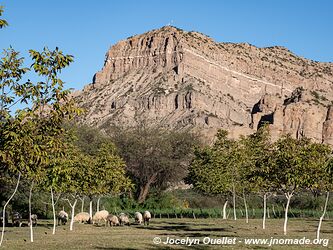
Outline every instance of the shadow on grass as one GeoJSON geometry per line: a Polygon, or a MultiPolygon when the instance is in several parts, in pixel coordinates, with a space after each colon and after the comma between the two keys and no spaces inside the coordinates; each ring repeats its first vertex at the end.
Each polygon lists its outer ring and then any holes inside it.
{"type": "MultiPolygon", "coordinates": [[[[160,224],[178,225],[188,225],[203,226],[207,226],[207,227],[212,225],[213,224],[205,223],[195,223],[195,221],[191,222],[166,222],[166,221],[160,224]]],[[[155,225],[155,222],[154,223],[155,225]]]]}
{"type": "MultiPolygon", "coordinates": [[[[200,250],[207,249],[207,246],[203,245],[199,245],[183,246],[179,246],[178,244],[177,249],[183,250],[187,249],[185,250],[191,249],[200,250]]],[[[156,245],[156,246],[148,248],[150,250],[155,250],[160,249],[158,250],[162,249],[164,250],[175,249],[174,247],[162,246],[156,245]]]]}
{"type": "Polygon", "coordinates": [[[109,227],[113,228],[111,226],[102,224],[95,224],[91,226],[94,226],[92,227],[105,228],[111,228],[109,227]]]}
{"type": "MultiPolygon", "coordinates": [[[[145,249],[150,250],[164,250],[175,249],[175,248],[170,246],[166,246],[156,245],[157,246],[145,247],[145,249]]],[[[141,248],[132,248],[122,247],[124,248],[118,247],[96,247],[93,249],[114,250],[124,249],[129,250],[134,250],[143,249],[141,248]]],[[[207,246],[197,245],[191,245],[190,248],[192,249],[200,250],[207,249],[207,246]]],[[[189,248],[188,246],[179,246],[178,244],[177,249],[181,250],[186,249],[188,250],[189,248]]]]}
{"type": "Polygon", "coordinates": [[[98,247],[94,247],[93,249],[97,249],[110,250],[114,250],[125,249],[132,250],[136,250],[139,248],[130,248],[126,247],[122,248],[116,247],[106,247],[96,246],[98,247]]]}
{"type": "Polygon", "coordinates": [[[220,227],[212,228],[205,227],[197,228],[192,228],[188,225],[174,225],[170,226],[166,225],[167,226],[156,226],[142,227],[137,229],[154,230],[159,230],[164,231],[162,230],[171,231],[176,231],[195,232],[200,231],[211,232],[223,232],[230,231],[225,228],[220,227]]]}
{"type": "Polygon", "coordinates": [[[205,232],[198,232],[194,233],[175,233],[176,237],[184,238],[188,237],[193,238],[203,238],[208,236],[211,237],[218,237],[216,238],[223,237],[235,237],[235,235],[227,234],[223,234],[223,235],[215,233],[214,234],[205,232]]]}
{"type": "Polygon", "coordinates": [[[333,230],[321,230],[322,233],[331,234],[333,234],[333,230]]]}

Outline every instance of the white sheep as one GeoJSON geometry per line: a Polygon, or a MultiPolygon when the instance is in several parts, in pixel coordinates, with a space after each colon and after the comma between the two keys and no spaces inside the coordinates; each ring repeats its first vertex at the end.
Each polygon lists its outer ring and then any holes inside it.
{"type": "MultiPolygon", "coordinates": [[[[37,226],[37,222],[38,218],[36,214],[32,214],[31,216],[31,220],[32,226],[37,226]]],[[[29,219],[28,226],[30,226],[30,221],[29,219]]]]}
{"type": "Polygon", "coordinates": [[[89,223],[90,221],[90,217],[89,213],[85,212],[81,212],[77,214],[76,214],[74,218],[75,223],[76,222],[85,223],[85,222],[89,223]]]}
{"type": "Polygon", "coordinates": [[[118,217],[114,215],[110,214],[109,214],[107,218],[107,222],[108,221],[110,226],[118,226],[120,225],[118,217]]]}
{"type": "Polygon", "coordinates": [[[144,225],[146,225],[146,222],[148,226],[149,224],[149,222],[151,218],[151,213],[149,211],[145,211],[143,215],[144,225]]]}
{"type": "Polygon", "coordinates": [[[68,214],[63,210],[61,210],[58,214],[58,225],[60,225],[60,221],[62,225],[66,225],[66,224],[68,220],[68,214]]]}
{"type": "Polygon", "coordinates": [[[120,225],[127,225],[129,226],[130,224],[129,219],[127,215],[123,213],[120,213],[118,217],[120,225]]]}
{"type": "Polygon", "coordinates": [[[135,222],[139,224],[141,224],[143,221],[143,215],[139,212],[135,212],[134,216],[135,218],[135,222]]]}
{"type": "Polygon", "coordinates": [[[107,218],[109,214],[109,212],[105,210],[101,210],[101,211],[95,213],[95,215],[93,217],[93,225],[96,221],[98,223],[102,220],[104,220],[105,224],[106,227],[107,222],[107,218]]]}

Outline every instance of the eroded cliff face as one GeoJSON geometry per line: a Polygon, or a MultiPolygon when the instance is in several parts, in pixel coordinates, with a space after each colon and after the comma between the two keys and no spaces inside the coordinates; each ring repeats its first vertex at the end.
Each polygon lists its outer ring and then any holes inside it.
{"type": "Polygon", "coordinates": [[[277,139],[284,134],[290,134],[296,138],[304,137],[312,138],[318,142],[324,142],[332,145],[333,134],[332,133],[332,123],[333,113],[327,100],[325,101],[319,101],[316,97],[316,92],[307,91],[302,88],[296,88],[288,99],[287,97],[282,103],[280,98],[267,94],[255,105],[252,114],[252,122],[251,127],[255,129],[259,128],[265,122],[269,123],[273,139],[277,139]]]}
{"type": "Polygon", "coordinates": [[[86,114],[81,118],[83,122],[107,130],[113,124],[131,125],[142,119],[174,128],[191,128],[199,130],[210,139],[219,127],[230,131],[231,137],[252,133],[265,122],[270,123],[272,133],[276,137],[283,133],[290,133],[297,137],[306,136],[332,144],[333,140],[333,111],[329,107],[333,98],[333,64],[315,62],[296,56],[283,47],[258,48],[248,44],[217,43],[205,35],[195,32],[185,32],[169,25],[160,29],[151,31],[144,34],[131,37],[112,46],[107,53],[103,69],[95,74],[93,82],[80,91],[73,94],[79,104],[87,110],[86,114]]]}

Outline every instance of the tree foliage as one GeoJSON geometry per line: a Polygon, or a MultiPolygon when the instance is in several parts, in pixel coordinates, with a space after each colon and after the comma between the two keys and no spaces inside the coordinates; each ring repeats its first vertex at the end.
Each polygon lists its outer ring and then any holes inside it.
{"type": "MultiPolygon", "coordinates": [[[[6,26],[8,26],[8,24],[6,20],[2,19],[0,19],[0,28],[2,28],[6,26]]],[[[3,6],[0,6],[0,18],[2,16],[3,12],[3,6]]]]}
{"type": "Polygon", "coordinates": [[[243,147],[235,141],[227,137],[228,133],[224,130],[219,130],[216,136],[216,140],[212,146],[207,146],[203,148],[196,148],[194,153],[195,157],[191,163],[187,180],[188,182],[193,184],[194,188],[204,193],[217,194],[224,194],[232,191],[235,186],[240,188],[241,182],[241,169],[245,160],[243,147]]]}
{"type": "Polygon", "coordinates": [[[242,170],[243,174],[243,179],[247,180],[248,188],[252,191],[263,193],[267,193],[274,190],[273,189],[270,178],[272,160],[273,144],[270,137],[269,130],[267,126],[262,126],[257,132],[250,135],[241,139],[240,142],[243,145],[246,159],[244,162],[242,170]]]}
{"type": "Polygon", "coordinates": [[[112,134],[112,137],[126,163],[128,171],[137,186],[137,197],[139,202],[143,202],[146,198],[151,187],[161,190],[167,187],[169,182],[180,181],[186,176],[187,170],[187,166],[192,155],[192,148],[198,141],[194,135],[186,131],[180,132],[164,129],[154,126],[150,126],[146,124],[141,124],[132,128],[115,128],[112,134]]]}
{"type": "Polygon", "coordinates": [[[290,135],[286,135],[278,140],[275,144],[275,148],[272,154],[272,160],[273,162],[269,177],[272,186],[285,193],[289,192],[292,193],[301,189],[307,189],[319,187],[321,181],[325,176],[325,168],[330,157],[331,149],[327,145],[311,142],[311,140],[306,138],[296,139],[292,138],[290,135]]]}

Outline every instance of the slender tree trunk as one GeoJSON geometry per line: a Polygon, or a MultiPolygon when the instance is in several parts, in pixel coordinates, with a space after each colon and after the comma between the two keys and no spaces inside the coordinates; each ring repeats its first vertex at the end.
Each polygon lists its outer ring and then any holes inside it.
{"type": "Polygon", "coordinates": [[[234,220],[237,220],[236,207],[236,196],[235,185],[233,182],[233,208],[234,220]]]}
{"type": "Polygon", "coordinates": [[[33,242],[34,242],[33,237],[33,225],[31,216],[32,216],[31,202],[32,194],[33,187],[34,183],[32,181],[29,194],[29,219],[30,227],[29,225],[30,229],[30,241],[33,242]]]}
{"type": "Polygon", "coordinates": [[[92,224],[92,198],[90,198],[89,207],[89,213],[90,221],[92,224]]]}
{"type": "Polygon", "coordinates": [[[97,212],[99,212],[100,205],[100,201],[101,197],[98,197],[97,202],[97,212]]]}
{"type": "Polygon", "coordinates": [[[272,204],[272,208],[273,214],[275,218],[277,217],[276,214],[274,204],[272,204]]]}
{"type": "Polygon", "coordinates": [[[68,198],[68,202],[71,207],[71,216],[70,227],[70,231],[73,231],[74,217],[75,211],[75,207],[77,202],[77,198],[76,197],[73,204],[71,204],[71,203],[68,198]]]}
{"type": "Polygon", "coordinates": [[[84,195],[81,199],[80,197],[81,203],[81,212],[84,212],[84,198],[85,200],[84,195]]]}
{"type": "Polygon", "coordinates": [[[266,211],[267,203],[266,205],[267,197],[267,193],[264,193],[263,198],[263,221],[262,228],[265,229],[266,223],[266,211]]]}
{"type": "Polygon", "coordinates": [[[323,212],[322,216],[320,218],[318,227],[317,232],[317,238],[319,241],[320,237],[320,232],[322,221],[324,218],[326,213],[328,201],[329,199],[329,191],[327,191],[326,196],[326,198],[323,212]]]}
{"type": "Polygon", "coordinates": [[[288,213],[291,197],[292,199],[293,194],[288,192],[286,193],[285,194],[285,195],[287,199],[287,203],[285,209],[285,213],[284,228],[284,235],[287,235],[287,227],[288,217],[288,213]]]}
{"type": "Polygon", "coordinates": [[[223,207],[223,219],[227,219],[226,208],[227,208],[228,200],[226,200],[223,207]]]}
{"type": "Polygon", "coordinates": [[[247,223],[249,223],[248,212],[247,204],[246,199],[245,192],[243,188],[243,197],[245,210],[246,222],[247,223]]]}
{"type": "Polygon", "coordinates": [[[54,236],[56,229],[56,214],[55,207],[54,196],[52,187],[50,188],[51,194],[51,201],[52,205],[53,219],[53,229],[52,233],[54,236]]]}
{"type": "Polygon", "coordinates": [[[2,246],[3,239],[5,230],[6,214],[6,208],[9,203],[12,199],[17,191],[19,184],[21,176],[21,173],[19,173],[16,186],[13,193],[12,194],[5,204],[3,208],[3,216],[2,214],[3,222],[2,231],[1,235],[0,246],[2,246]]]}

